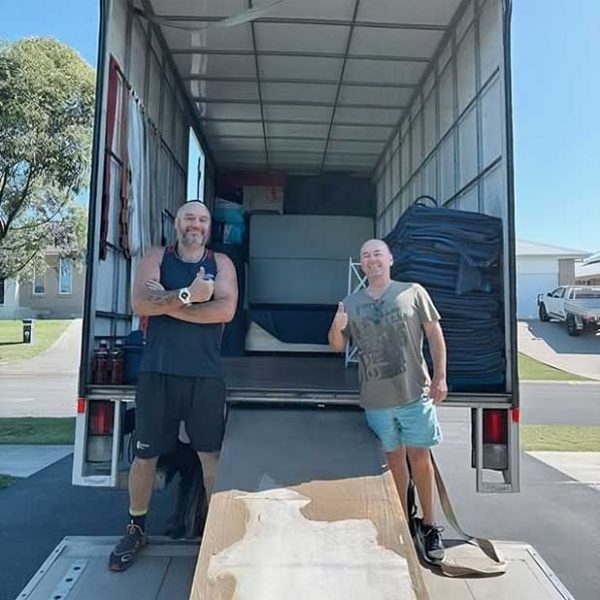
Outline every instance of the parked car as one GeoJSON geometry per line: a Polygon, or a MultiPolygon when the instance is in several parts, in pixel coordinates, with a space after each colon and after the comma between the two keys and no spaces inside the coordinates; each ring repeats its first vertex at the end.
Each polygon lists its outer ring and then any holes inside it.
{"type": "Polygon", "coordinates": [[[554,319],[566,323],[568,334],[575,337],[585,331],[592,331],[596,332],[600,330],[600,286],[561,286],[545,294],[538,294],[537,299],[539,317],[541,321],[548,321],[554,319]]]}

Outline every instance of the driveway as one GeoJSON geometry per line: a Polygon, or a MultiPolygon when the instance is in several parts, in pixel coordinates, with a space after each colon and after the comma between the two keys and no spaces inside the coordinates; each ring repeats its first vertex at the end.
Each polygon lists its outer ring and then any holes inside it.
{"type": "Polygon", "coordinates": [[[522,321],[518,323],[518,350],[530,357],[557,368],[579,375],[593,379],[600,380],[600,335],[586,334],[575,337],[568,336],[565,325],[557,322],[522,321]]]}
{"type": "Polygon", "coordinates": [[[33,358],[0,366],[0,378],[2,389],[2,401],[0,405],[0,417],[67,417],[75,415],[82,326],[82,319],[75,319],[66,329],[53,346],[33,358]]]}

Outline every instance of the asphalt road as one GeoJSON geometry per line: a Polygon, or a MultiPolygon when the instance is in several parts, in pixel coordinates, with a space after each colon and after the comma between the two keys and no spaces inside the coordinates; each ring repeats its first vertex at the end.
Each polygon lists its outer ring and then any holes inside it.
{"type": "MultiPolygon", "coordinates": [[[[600,425],[600,384],[585,384],[555,382],[551,383],[521,383],[521,399],[522,422],[526,424],[551,424],[600,425]]],[[[43,374],[38,376],[15,374],[2,374],[0,378],[2,395],[0,406],[0,417],[38,416],[57,417],[74,416],[77,396],[77,383],[75,375],[55,374],[43,374]]]]}
{"type": "Polygon", "coordinates": [[[34,376],[27,374],[0,374],[1,395],[0,410],[0,417],[19,417],[23,416],[46,417],[67,417],[76,415],[77,381],[75,374],[45,374],[34,376]]]}
{"type": "Polygon", "coordinates": [[[579,425],[593,425],[600,426],[600,384],[554,383],[524,383],[520,384],[521,410],[522,424],[556,424],[579,425]]]}

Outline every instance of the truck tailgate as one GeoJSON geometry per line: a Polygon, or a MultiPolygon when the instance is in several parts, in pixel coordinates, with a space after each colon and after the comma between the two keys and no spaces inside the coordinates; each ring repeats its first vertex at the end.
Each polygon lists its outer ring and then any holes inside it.
{"type": "MultiPolygon", "coordinates": [[[[60,543],[37,573],[15,600],[130,600],[134,598],[142,600],[185,600],[189,599],[199,547],[194,543],[153,537],[152,542],[145,550],[134,567],[124,573],[112,573],[107,570],[107,557],[119,538],[98,536],[94,537],[67,537],[60,543]]],[[[428,569],[421,569],[430,600],[505,600],[509,598],[526,598],[530,600],[574,600],[533,548],[529,545],[509,542],[495,542],[510,564],[506,575],[491,578],[451,579],[428,569]]],[[[401,600],[403,596],[397,595],[385,600],[401,600]]],[[[372,595],[370,599],[381,600],[381,596],[372,595]]]]}
{"type": "Polygon", "coordinates": [[[150,544],[144,551],[138,562],[126,572],[114,573],[108,570],[107,563],[109,554],[120,538],[111,536],[89,536],[85,537],[66,537],[60,543],[17,598],[21,600],[130,600],[134,598],[141,600],[175,600],[188,598],[198,551],[198,543],[182,541],[173,541],[167,538],[153,537],[150,544]]]}
{"type": "MultiPolygon", "coordinates": [[[[153,537],[135,564],[125,573],[110,573],[106,561],[117,537],[74,537],[64,538],[20,595],[17,600],[184,599],[270,600],[275,599],[348,600],[352,598],[386,600],[504,600],[511,597],[532,600],[573,600],[531,545],[498,541],[499,549],[509,564],[505,575],[483,578],[448,578],[417,563],[390,475],[383,466],[383,456],[360,411],[353,408],[258,407],[245,405],[231,407],[221,461],[200,554],[196,543],[153,537]]],[[[473,547],[446,541],[451,556],[478,555],[473,547]]]]}
{"type": "MultiPolygon", "coordinates": [[[[511,598],[533,600],[573,600],[572,596],[564,587],[557,577],[533,547],[524,543],[493,541],[497,548],[508,564],[506,574],[491,577],[453,578],[443,576],[439,571],[423,568],[425,583],[432,600],[503,600],[511,598]]],[[[454,558],[468,559],[475,565],[481,558],[481,551],[468,544],[462,544],[453,549],[449,549],[449,555],[454,558]]],[[[446,548],[452,547],[453,541],[446,541],[446,548]]]]}

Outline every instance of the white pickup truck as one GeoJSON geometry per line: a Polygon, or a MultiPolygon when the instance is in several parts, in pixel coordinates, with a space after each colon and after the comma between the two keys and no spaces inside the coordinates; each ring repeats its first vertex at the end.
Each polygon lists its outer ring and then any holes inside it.
{"type": "Polygon", "coordinates": [[[545,294],[538,295],[537,299],[539,316],[540,320],[545,322],[551,319],[555,319],[566,323],[568,334],[575,337],[585,331],[600,331],[600,286],[561,286],[545,294]]]}

